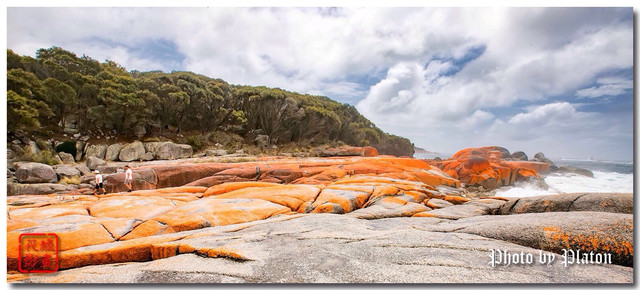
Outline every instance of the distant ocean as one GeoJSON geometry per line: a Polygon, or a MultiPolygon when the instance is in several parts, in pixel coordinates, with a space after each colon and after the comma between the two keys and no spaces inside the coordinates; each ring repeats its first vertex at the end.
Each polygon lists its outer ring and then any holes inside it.
{"type": "MultiPolygon", "coordinates": [[[[545,181],[549,186],[549,190],[544,190],[531,184],[524,183],[516,184],[516,186],[497,189],[496,196],[511,197],[520,197],[546,195],[562,193],[587,192],[599,192],[608,193],[612,192],[625,193],[633,193],[633,162],[629,161],[612,161],[571,159],[563,158],[556,159],[550,158],[557,166],[571,166],[586,169],[592,171],[594,175],[593,178],[575,174],[559,173],[554,173],[545,175],[545,181]]],[[[431,159],[437,157],[444,159],[451,157],[451,154],[432,154],[416,153],[413,157],[423,159],[431,159]]]]}

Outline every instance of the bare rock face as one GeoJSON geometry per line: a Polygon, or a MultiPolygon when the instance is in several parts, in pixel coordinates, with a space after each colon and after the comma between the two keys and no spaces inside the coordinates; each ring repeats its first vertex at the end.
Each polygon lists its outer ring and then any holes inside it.
{"type": "Polygon", "coordinates": [[[96,157],[91,156],[87,158],[86,163],[87,167],[91,170],[95,170],[98,166],[103,166],[107,165],[107,162],[103,160],[96,157]]]}
{"type": "Polygon", "coordinates": [[[531,213],[554,212],[581,211],[597,211],[633,214],[633,195],[625,193],[572,193],[570,194],[562,194],[521,198],[511,200],[505,204],[500,209],[500,214],[516,214],[531,213]]]}
{"type": "Polygon", "coordinates": [[[463,227],[455,231],[457,232],[473,234],[495,239],[513,242],[522,245],[562,254],[564,249],[578,249],[584,252],[611,253],[613,261],[620,265],[633,266],[633,215],[627,214],[596,212],[549,212],[547,213],[523,214],[504,216],[484,216],[466,219],[453,224],[454,226],[463,227]]]}
{"type": "Polygon", "coordinates": [[[164,142],[159,146],[156,154],[156,158],[162,160],[171,160],[190,157],[193,153],[193,150],[191,146],[186,144],[177,144],[169,142],[164,142]]]}
{"type": "Polygon", "coordinates": [[[136,160],[139,160],[144,153],[145,153],[145,149],[141,141],[135,141],[133,142],[128,144],[124,146],[121,150],[119,154],[119,160],[121,161],[128,162],[136,160]]]}
{"type": "Polygon", "coordinates": [[[56,173],[51,166],[45,164],[39,163],[34,163],[30,162],[21,165],[16,171],[16,177],[20,183],[54,183],[58,181],[56,173]]]}

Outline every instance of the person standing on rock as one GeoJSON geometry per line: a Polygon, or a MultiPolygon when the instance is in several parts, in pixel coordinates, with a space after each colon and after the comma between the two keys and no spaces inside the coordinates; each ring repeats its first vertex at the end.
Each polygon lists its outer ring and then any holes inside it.
{"type": "Polygon", "coordinates": [[[98,195],[97,193],[99,189],[102,193],[102,194],[106,194],[106,192],[103,186],[103,178],[99,171],[97,170],[95,170],[95,180],[94,195],[98,195]]]}
{"type": "Polygon", "coordinates": [[[131,192],[132,190],[132,182],[133,174],[131,168],[127,165],[126,164],[124,168],[125,170],[125,174],[124,183],[127,188],[127,192],[131,192]]]}

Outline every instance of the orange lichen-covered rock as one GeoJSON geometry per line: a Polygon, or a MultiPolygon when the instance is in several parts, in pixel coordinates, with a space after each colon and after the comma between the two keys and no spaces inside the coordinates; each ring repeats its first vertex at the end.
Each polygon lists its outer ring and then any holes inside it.
{"type": "Polygon", "coordinates": [[[462,197],[457,196],[453,196],[447,195],[444,200],[454,204],[462,204],[470,201],[470,199],[462,197]]]}
{"type": "Polygon", "coordinates": [[[11,219],[22,220],[28,219],[35,220],[42,220],[55,217],[69,215],[88,215],[87,207],[82,204],[70,203],[71,204],[64,203],[62,204],[52,205],[40,207],[34,207],[15,209],[9,211],[9,216],[11,219]]]}
{"type": "MultiPolygon", "coordinates": [[[[139,170],[136,168],[133,172],[132,188],[137,190],[156,189],[158,179],[155,171],[151,170],[139,170]]],[[[121,173],[111,174],[104,177],[104,187],[107,192],[123,192],[127,190],[124,184],[124,172],[121,173]]],[[[167,185],[162,187],[168,187],[167,185]]]]}
{"type": "MultiPolygon", "coordinates": [[[[8,259],[18,259],[19,236],[23,233],[54,233],[58,235],[59,250],[64,251],[90,245],[94,245],[107,243],[115,241],[109,233],[103,226],[98,223],[84,221],[80,222],[70,223],[46,224],[29,228],[25,228],[7,233],[7,255],[8,259]]],[[[17,269],[17,261],[10,261],[13,266],[14,262],[17,269]]]]}
{"type": "Polygon", "coordinates": [[[231,175],[215,175],[213,176],[205,177],[186,184],[185,186],[210,187],[216,185],[232,182],[238,182],[249,181],[249,179],[231,175]]]}
{"type": "Polygon", "coordinates": [[[293,211],[299,211],[301,205],[307,202],[312,201],[317,197],[320,192],[320,188],[309,185],[276,185],[278,186],[258,187],[252,187],[240,189],[213,196],[213,198],[226,199],[259,199],[268,201],[288,207],[293,211]]]}
{"type": "Polygon", "coordinates": [[[514,161],[504,160],[511,157],[509,151],[504,148],[496,146],[488,146],[490,147],[473,148],[469,148],[458,151],[451,159],[440,161],[429,161],[430,164],[441,169],[446,172],[449,176],[457,178],[461,183],[473,186],[483,186],[485,190],[491,190],[497,187],[503,186],[512,185],[519,180],[532,179],[537,179],[544,185],[542,179],[537,173],[543,173],[548,171],[549,165],[542,162],[520,161],[514,161]]]}
{"type": "Polygon", "coordinates": [[[291,213],[291,209],[287,207],[267,201],[258,199],[221,199],[209,197],[184,204],[154,218],[154,220],[169,225],[175,230],[184,230],[188,229],[188,224],[195,225],[197,229],[203,224],[196,221],[206,221],[212,226],[217,226],[240,223],[265,219],[275,215],[291,213]]]}
{"type": "Polygon", "coordinates": [[[457,159],[468,157],[477,157],[492,158],[496,154],[495,151],[500,151],[500,158],[502,159],[510,157],[510,152],[506,149],[502,147],[498,146],[486,146],[488,147],[472,148],[467,148],[459,151],[454,154],[452,158],[457,159]]]}
{"type": "Polygon", "coordinates": [[[378,152],[376,148],[367,146],[368,147],[364,147],[364,156],[367,157],[373,157],[378,156],[378,152]]]}
{"type": "Polygon", "coordinates": [[[140,221],[135,219],[121,218],[101,218],[99,221],[102,226],[114,237],[112,238],[118,239],[130,232],[135,227],[141,223],[140,221]]]}
{"type": "Polygon", "coordinates": [[[136,227],[130,232],[119,239],[122,240],[129,240],[134,239],[151,236],[166,234],[175,232],[171,227],[167,225],[154,220],[149,220],[142,223],[136,227]]]}
{"type": "Polygon", "coordinates": [[[226,169],[239,165],[218,163],[199,163],[197,164],[186,164],[145,167],[153,170],[153,171],[157,177],[157,188],[181,186],[200,179],[211,176],[226,169]]]}
{"type": "Polygon", "coordinates": [[[93,265],[128,262],[134,262],[147,261],[151,259],[151,247],[153,244],[173,241],[184,237],[186,235],[174,234],[169,234],[158,236],[152,236],[124,241],[88,246],[60,252],[59,269],[65,269],[93,265]]]}
{"type": "Polygon", "coordinates": [[[150,190],[139,190],[135,191],[136,195],[141,195],[152,194],[157,195],[165,193],[201,193],[205,192],[208,188],[209,187],[199,186],[182,186],[178,187],[174,187],[162,188],[150,190]]]}
{"type": "Polygon", "coordinates": [[[228,192],[246,188],[265,187],[269,187],[276,186],[279,184],[263,182],[258,182],[252,181],[254,182],[234,182],[217,185],[213,186],[209,188],[204,192],[203,196],[207,197],[208,196],[223,194],[228,192]]]}
{"type": "Polygon", "coordinates": [[[510,167],[515,168],[525,168],[531,170],[532,170],[537,173],[544,173],[549,172],[549,163],[530,161],[503,161],[504,164],[510,167]]]}
{"type": "Polygon", "coordinates": [[[337,185],[335,185],[324,189],[313,203],[306,207],[305,212],[322,213],[347,213],[362,207],[369,197],[374,188],[361,187],[357,189],[352,187],[344,187],[337,185]]]}
{"type": "Polygon", "coordinates": [[[150,196],[117,196],[115,197],[106,198],[95,204],[89,208],[91,215],[97,217],[126,218],[132,218],[142,220],[147,220],[157,215],[167,211],[175,207],[175,204],[171,201],[165,198],[150,196]]]}
{"type": "Polygon", "coordinates": [[[482,157],[472,157],[467,159],[464,163],[464,167],[476,174],[480,174],[491,166],[489,162],[486,158],[482,157]]]}

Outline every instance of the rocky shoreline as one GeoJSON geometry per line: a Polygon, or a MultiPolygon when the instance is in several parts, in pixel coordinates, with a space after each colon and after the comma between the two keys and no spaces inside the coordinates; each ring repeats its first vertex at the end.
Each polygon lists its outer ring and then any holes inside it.
{"type": "Polygon", "coordinates": [[[633,194],[580,193],[521,198],[499,198],[473,187],[508,186],[519,180],[544,181],[539,172],[549,168],[548,163],[508,160],[497,154],[494,146],[460,151],[450,160],[424,161],[406,157],[378,156],[373,148],[346,148],[327,152],[331,157],[298,158],[288,157],[249,157],[241,162],[225,162],[225,156],[130,163],[134,170],[134,192],[123,192],[121,163],[101,165],[114,168],[114,173],[105,174],[106,195],[93,196],[86,187],[52,194],[8,196],[7,245],[8,281],[40,283],[183,283],[216,282],[325,283],[337,282],[456,283],[633,283],[633,194]],[[60,238],[60,271],[52,274],[18,274],[18,235],[30,232],[56,232],[60,238]],[[492,267],[489,262],[492,250],[538,254],[543,253],[557,257],[551,266],[539,264],[492,267]],[[561,265],[563,248],[611,255],[613,264],[561,265]]]}

